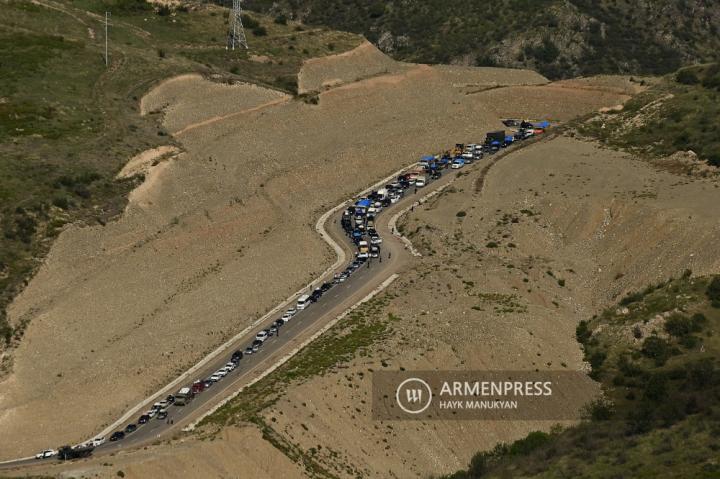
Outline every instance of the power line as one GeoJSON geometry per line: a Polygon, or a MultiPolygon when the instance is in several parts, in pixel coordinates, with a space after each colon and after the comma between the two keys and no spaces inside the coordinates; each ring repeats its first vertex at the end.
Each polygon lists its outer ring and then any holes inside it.
{"type": "Polygon", "coordinates": [[[108,24],[110,13],[111,12],[106,11],[105,14],[105,61],[106,67],[107,67],[109,63],[108,48],[108,24]]]}

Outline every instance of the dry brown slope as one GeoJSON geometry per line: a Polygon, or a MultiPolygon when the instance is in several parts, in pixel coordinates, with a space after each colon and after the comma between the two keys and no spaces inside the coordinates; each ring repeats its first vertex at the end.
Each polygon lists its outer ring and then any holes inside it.
{"type": "MultiPolygon", "coordinates": [[[[419,477],[452,471],[464,466],[476,450],[521,437],[536,428],[549,429],[551,422],[406,422],[380,423],[369,420],[370,372],[384,368],[431,369],[582,369],[581,353],[574,339],[575,325],[626,292],[692,268],[698,275],[720,271],[720,248],[715,240],[720,230],[720,216],[711,203],[718,189],[710,180],[689,180],[656,170],[625,155],[564,137],[511,154],[491,169],[483,193],[475,194],[476,173],[461,177],[446,194],[413,212],[404,227],[424,254],[389,291],[395,297],[381,314],[392,313],[401,319],[392,325],[395,334],[328,374],[289,388],[281,401],[265,413],[266,421],[289,442],[309,452],[341,477],[352,477],[358,471],[366,477],[419,477]],[[499,244],[495,249],[486,246],[491,240],[499,244]]],[[[596,389],[589,381],[567,396],[568,405],[580,406],[578,400],[596,389]]],[[[152,470],[130,454],[126,460],[140,474],[152,470]]],[[[225,463],[219,477],[241,467],[244,459],[225,463]]],[[[174,461],[172,449],[163,449],[161,461],[174,461]]]]}
{"type": "Polygon", "coordinates": [[[263,106],[275,94],[250,85],[222,86],[227,104],[217,106],[205,97],[218,91],[218,86],[195,77],[165,84],[149,94],[159,106],[178,100],[183,108],[166,108],[166,126],[187,128],[178,138],[186,153],[151,170],[150,182],[134,193],[125,216],[116,223],[88,228],[70,227],[60,236],[41,271],[9,309],[12,321],[31,320],[25,339],[16,352],[14,373],[2,384],[0,426],[13,441],[3,441],[0,447],[2,457],[31,453],[38,448],[84,439],[200,358],[203,354],[303,284],[332,261],[329,252],[310,227],[320,212],[420,155],[460,139],[468,141],[501,124],[482,95],[465,95],[437,69],[424,66],[351,84],[323,93],[318,107],[298,101],[283,101],[263,106]],[[37,367],[51,357],[53,366],[37,367]],[[188,96],[183,95],[179,85],[186,85],[188,96]]]}

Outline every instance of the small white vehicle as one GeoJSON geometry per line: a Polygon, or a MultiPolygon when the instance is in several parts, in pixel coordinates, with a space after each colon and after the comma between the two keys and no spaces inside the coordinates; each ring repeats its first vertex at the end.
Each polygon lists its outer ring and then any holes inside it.
{"type": "Polygon", "coordinates": [[[392,195],[391,197],[390,195],[390,200],[391,204],[393,204],[397,203],[400,199],[400,197],[396,195],[392,195]]]}
{"type": "Polygon", "coordinates": [[[222,376],[217,373],[216,373],[211,376],[210,376],[209,380],[212,382],[218,382],[224,376],[222,376]]]}
{"type": "Polygon", "coordinates": [[[106,441],[105,437],[99,437],[92,440],[91,443],[92,446],[97,447],[105,443],[106,441]]]}
{"type": "Polygon", "coordinates": [[[53,457],[57,455],[59,453],[55,450],[51,449],[47,449],[35,455],[36,460],[37,459],[43,459],[53,457]]]}
{"type": "Polygon", "coordinates": [[[232,362],[228,362],[225,366],[225,367],[230,369],[230,371],[234,370],[237,366],[236,363],[232,362]]]}
{"type": "Polygon", "coordinates": [[[149,416],[150,418],[154,417],[157,413],[158,409],[155,409],[153,408],[144,413],[144,414],[149,416]]]}
{"type": "Polygon", "coordinates": [[[370,240],[371,245],[378,245],[382,243],[382,238],[379,236],[372,236],[371,235],[370,240]]]}
{"type": "Polygon", "coordinates": [[[418,177],[415,182],[415,186],[418,187],[424,187],[426,184],[426,179],[423,177],[418,177]]]}
{"type": "Polygon", "coordinates": [[[358,253],[357,256],[358,259],[368,259],[369,257],[369,253],[367,252],[360,252],[362,253],[358,253]]]}
{"type": "Polygon", "coordinates": [[[261,332],[257,333],[255,339],[259,341],[264,342],[269,337],[268,333],[264,331],[259,331],[261,332]]]}
{"type": "Polygon", "coordinates": [[[215,372],[215,375],[219,375],[222,379],[224,377],[228,374],[228,370],[227,370],[224,368],[215,372]]]}
{"type": "Polygon", "coordinates": [[[298,311],[294,308],[291,308],[287,310],[285,314],[291,315],[290,316],[290,317],[294,316],[297,312],[298,311]]]}

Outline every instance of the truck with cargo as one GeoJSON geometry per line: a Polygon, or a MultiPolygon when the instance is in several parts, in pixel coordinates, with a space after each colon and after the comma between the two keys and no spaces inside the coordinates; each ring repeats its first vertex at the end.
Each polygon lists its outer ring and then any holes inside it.
{"type": "Polygon", "coordinates": [[[187,404],[191,401],[194,396],[190,387],[182,387],[175,396],[175,400],[174,404],[177,406],[183,406],[187,404]]]}

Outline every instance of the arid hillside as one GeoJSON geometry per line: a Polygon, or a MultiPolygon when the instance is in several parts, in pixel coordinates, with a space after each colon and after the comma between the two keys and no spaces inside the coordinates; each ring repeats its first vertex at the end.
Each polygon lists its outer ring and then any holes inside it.
{"type": "MultiPolygon", "coordinates": [[[[439,68],[418,65],[325,91],[316,106],[252,85],[221,86],[193,75],[159,85],[141,102],[145,111],[164,110],[164,124],[184,151],[151,163],[143,185],[133,193],[120,221],[88,227],[70,226],[59,236],[41,270],[9,308],[12,324],[29,322],[25,338],[15,351],[13,373],[2,382],[0,425],[14,441],[0,444],[0,453],[5,457],[32,452],[49,444],[82,440],[163,384],[302,285],[333,261],[311,226],[322,211],[421,155],[459,141],[468,141],[500,125],[498,118],[514,105],[528,114],[562,120],[627,98],[616,93],[578,92],[578,102],[523,99],[521,94],[497,104],[482,93],[468,94],[447,67],[439,68]],[[37,368],[51,356],[54,367],[37,368]]],[[[482,70],[470,76],[473,83],[493,82],[492,95],[502,91],[503,75],[508,85],[547,83],[534,72],[482,70]]],[[[335,71],[358,68],[339,55],[335,71]]],[[[541,86],[542,96],[553,92],[541,86]]]]}
{"type": "MultiPolygon", "coordinates": [[[[162,84],[142,102],[149,109],[161,108],[185,152],[150,169],[143,192],[135,196],[121,221],[104,227],[70,229],[61,236],[43,270],[13,306],[13,317],[34,316],[26,345],[18,351],[17,367],[3,394],[3,426],[17,437],[37,426],[32,419],[61,405],[76,421],[45,421],[43,431],[4,448],[5,456],[49,443],[83,438],[183,368],[332,262],[311,226],[321,211],[419,156],[461,141],[477,140],[505,116],[519,113],[561,121],[627,100],[629,91],[599,86],[548,85],[533,72],[507,71],[509,87],[502,87],[504,70],[465,71],[462,84],[453,68],[416,65],[326,90],[315,106],[244,84],[222,89],[198,77],[162,84]],[[47,354],[60,358],[63,377],[31,366],[47,354]],[[227,95],[227,101],[208,102],[198,91],[227,95]],[[195,106],[176,90],[182,84],[198,99],[195,106]],[[230,101],[238,101],[237,112],[227,108],[230,101]],[[58,289],[62,283],[84,286],[58,289]],[[72,395],[80,384],[83,396],[72,395]]],[[[225,432],[203,429],[204,439],[184,438],[182,447],[151,446],[152,455],[123,452],[103,467],[100,459],[72,466],[68,474],[115,475],[117,468],[139,477],[175,470],[177,453],[184,455],[183,463],[221,477],[258,461],[257,454],[280,458],[263,462],[263,474],[304,470],[285,463],[284,454],[340,476],[417,477],[459,469],[479,447],[516,438],[550,423],[461,424],[468,441],[457,441],[457,423],[376,424],[369,420],[369,372],[386,367],[425,368],[582,368],[581,354],[573,338],[575,324],[617,293],[654,277],[656,265],[643,260],[621,276],[608,265],[621,259],[601,254],[608,234],[625,237],[633,214],[663,216],[657,198],[631,193],[646,182],[671,191],[677,181],[624,157],[575,140],[558,139],[511,154],[492,169],[482,193],[476,192],[480,167],[461,177],[439,199],[416,209],[401,226],[423,254],[363,317],[378,323],[379,333],[325,373],[288,388],[275,405],[258,413],[276,449],[254,446],[255,427],[237,416],[225,432]],[[615,218],[629,206],[640,200],[648,209],[615,218]],[[587,212],[569,223],[568,210],[587,212]],[[421,461],[412,450],[426,451],[421,461]]],[[[702,205],[702,183],[684,185],[698,199],[677,210],[677,222],[702,205]]],[[[596,388],[589,382],[569,398],[577,409],[596,388]]],[[[352,322],[328,333],[327,340],[356,333],[352,322]]],[[[358,68],[345,55],[328,69],[334,72],[358,68]]],[[[675,247],[671,237],[662,247],[675,247]]]]}

